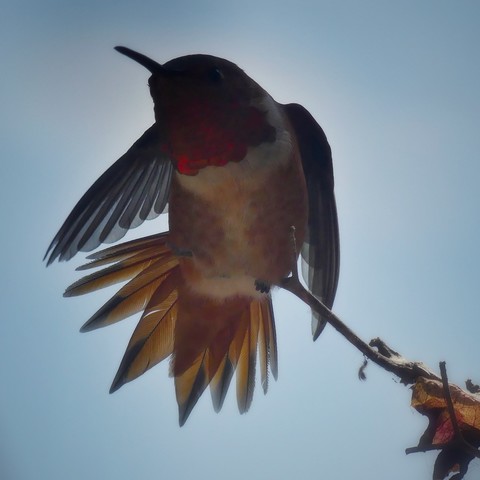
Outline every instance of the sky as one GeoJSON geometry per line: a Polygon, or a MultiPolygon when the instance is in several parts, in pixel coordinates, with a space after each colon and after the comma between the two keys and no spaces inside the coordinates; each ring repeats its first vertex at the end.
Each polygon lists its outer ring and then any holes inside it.
{"type": "MultiPolygon", "coordinates": [[[[3,1],[0,22],[1,93],[0,126],[0,197],[2,270],[0,340],[0,478],[7,480],[158,479],[301,479],[305,478],[419,480],[431,477],[434,453],[405,456],[404,449],[416,445],[428,422],[409,406],[410,392],[391,375],[370,363],[364,383],[356,378],[363,356],[329,327],[315,343],[311,342],[309,310],[288,292],[274,291],[279,357],[279,377],[265,397],[258,387],[251,409],[245,416],[238,413],[233,388],[220,415],[214,413],[208,393],[202,397],[185,426],[179,429],[172,381],[163,363],[110,396],[107,392],[137,319],[131,318],[111,327],[80,335],[79,328],[114,290],[64,300],[63,289],[77,279],[84,256],[45,268],[42,258],[49,243],[74,204],[99,175],[132,145],[154,119],[145,70],[112,49],[123,44],[163,62],[184,54],[207,53],[227,58],[240,66],[278,101],[302,103],[324,128],[333,151],[341,246],[341,271],[334,311],[365,340],[379,336],[410,360],[421,360],[434,369],[445,359],[451,381],[460,385],[468,378],[480,384],[479,253],[480,108],[478,47],[480,43],[480,3],[473,1],[248,1],[55,1],[3,1]]],[[[127,234],[129,240],[166,228],[162,217],[127,234]]],[[[479,478],[480,463],[472,464],[468,479],[479,478]]]]}

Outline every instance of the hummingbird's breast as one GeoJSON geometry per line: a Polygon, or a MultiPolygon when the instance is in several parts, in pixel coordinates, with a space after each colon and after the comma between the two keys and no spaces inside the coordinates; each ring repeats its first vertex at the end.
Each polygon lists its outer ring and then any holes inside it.
{"type": "Polygon", "coordinates": [[[278,128],[275,141],[249,148],[246,157],[239,162],[231,162],[223,166],[209,166],[202,169],[194,177],[176,172],[172,182],[169,212],[171,241],[177,252],[191,252],[191,256],[181,258],[182,269],[188,285],[199,293],[222,298],[237,295],[258,296],[255,286],[256,279],[271,284],[277,283],[290,272],[293,253],[291,227],[295,226],[297,246],[303,243],[307,221],[307,201],[305,181],[297,145],[288,128],[278,128]]]}

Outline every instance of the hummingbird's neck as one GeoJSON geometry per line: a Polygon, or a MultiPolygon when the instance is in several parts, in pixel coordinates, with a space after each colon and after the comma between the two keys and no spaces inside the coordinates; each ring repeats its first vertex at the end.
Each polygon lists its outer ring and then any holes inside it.
{"type": "Polygon", "coordinates": [[[228,100],[211,98],[187,98],[177,107],[167,110],[165,118],[169,119],[166,125],[168,133],[166,146],[168,155],[172,158],[178,172],[185,175],[197,175],[199,171],[210,166],[221,167],[231,163],[241,162],[247,155],[249,148],[276,142],[279,126],[281,129],[277,105],[265,91],[263,95],[252,99],[250,103],[233,98],[228,100]]]}
{"type": "Polygon", "coordinates": [[[236,162],[229,162],[221,166],[209,165],[202,168],[194,175],[183,174],[179,169],[175,174],[176,181],[185,189],[207,200],[218,200],[218,189],[232,188],[232,193],[242,188],[243,183],[248,183],[250,189],[255,183],[263,184],[272,171],[286,165],[291,161],[293,147],[289,127],[283,114],[281,105],[277,104],[269,95],[257,100],[254,107],[264,112],[266,121],[274,130],[274,141],[266,141],[254,146],[247,147],[244,157],[236,162]]]}

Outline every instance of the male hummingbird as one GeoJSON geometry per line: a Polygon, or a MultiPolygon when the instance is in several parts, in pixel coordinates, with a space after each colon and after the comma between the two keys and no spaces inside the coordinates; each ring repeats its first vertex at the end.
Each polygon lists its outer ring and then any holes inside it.
{"type": "MultiPolygon", "coordinates": [[[[247,411],[252,399],[258,350],[262,388],[267,392],[269,371],[277,377],[276,337],[270,290],[292,271],[292,259],[302,255],[304,277],[309,289],[329,307],[333,304],[339,273],[339,246],[331,151],[324,132],[305,108],[297,104],[281,105],[236,65],[218,57],[197,54],[176,58],[162,65],[124,46],[115,49],[150,70],[149,88],[154,102],[155,122],[88,190],[74,208],[47,249],[48,264],[120,239],[127,230],[159,215],[168,205],[169,231],[121,244],[90,255],[91,262],[80,269],[109,265],[77,281],[64,292],[66,297],[85,293],[125,280],[130,281],[82,326],[82,332],[109,325],[135,313],[143,311],[111,387],[111,393],[169,356],[179,410],[179,421],[182,426],[208,384],[216,412],[221,409],[230,382],[236,369],[238,406],[241,413],[247,411]]],[[[318,337],[326,321],[314,313],[312,321],[313,337],[318,337]]]]}

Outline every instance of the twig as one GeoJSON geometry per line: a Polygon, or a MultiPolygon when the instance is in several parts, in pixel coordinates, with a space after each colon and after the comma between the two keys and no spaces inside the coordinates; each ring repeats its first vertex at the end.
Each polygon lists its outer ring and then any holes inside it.
{"type": "Polygon", "coordinates": [[[450,391],[449,387],[447,374],[446,369],[446,362],[442,360],[439,365],[444,393],[448,411],[455,435],[459,439],[463,439],[458,423],[456,416],[450,391]]]}
{"type": "Polygon", "coordinates": [[[319,300],[303,287],[299,280],[298,275],[297,262],[292,269],[292,276],[285,279],[280,282],[279,286],[291,292],[327,320],[330,325],[334,328],[371,361],[399,377],[402,383],[407,384],[413,384],[419,376],[431,379],[440,380],[440,378],[421,363],[408,361],[389,348],[380,339],[375,339],[372,343],[382,346],[382,353],[389,351],[388,355],[382,354],[380,350],[376,350],[366,343],[348,327],[329,309],[319,300]]]}
{"type": "Polygon", "coordinates": [[[367,344],[347,326],[328,308],[302,285],[299,279],[295,235],[295,228],[292,226],[291,233],[293,257],[291,276],[282,280],[278,286],[287,290],[295,295],[323,318],[365,356],[364,362],[358,373],[360,379],[365,379],[365,370],[368,359],[397,376],[403,384],[407,385],[415,383],[421,377],[442,383],[449,414],[454,431],[454,438],[446,444],[435,444],[420,441],[420,445],[405,449],[406,454],[436,450],[441,450],[434,468],[434,478],[437,478],[440,470],[443,479],[443,466],[441,462],[445,462],[445,458],[452,455],[453,450],[458,456],[463,454],[459,473],[452,478],[462,479],[467,471],[470,460],[474,458],[480,458],[480,452],[477,448],[467,441],[461,431],[456,417],[447,376],[445,362],[440,362],[441,379],[421,362],[414,362],[408,361],[379,338],[375,338],[367,344]]]}
{"type": "Polygon", "coordinates": [[[429,451],[438,450],[442,450],[447,447],[450,446],[450,443],[444,444],[446,443],[440,443],[438,444],[432,444],[420,445],[413,447],[406,448],[405,451],[406,454],[419,453],[424,453],[429,451]]]}
{"type": "MultiPolygon", "coordinates": [[[[291,276],[282,280],[278,286],[287,290],[295,295],[323,318],[364,355],[365,359],[363,364],[359,371],[359,379],[365,379],[364,371],[367,365],[367,358],[381,367],[399,377],[401,382],[406,385],[413,384],[421,377],[428,379],[442,382],[450,419],[452,423],[455,435],[452,441],[445,444],[422,444],[405,450],[406,454],[436,450],[442,450],[441,455],[453,447],[461,450],[472,457],[480,458],[480,451],[465,439],[458,424],[450,391],[446,370],[445,362],[440,362],[441,379],[422,363],[408,361],[379,338],[372,339],[368,345],[347,326],[327,307],[304,287],[299,280],[295,234],[295,228],[292,226],[291,233],[293,257],[291,276]]],[[[463,478],[467,468],[468,461],[460,473],[458,478],[463,478]]]]}

